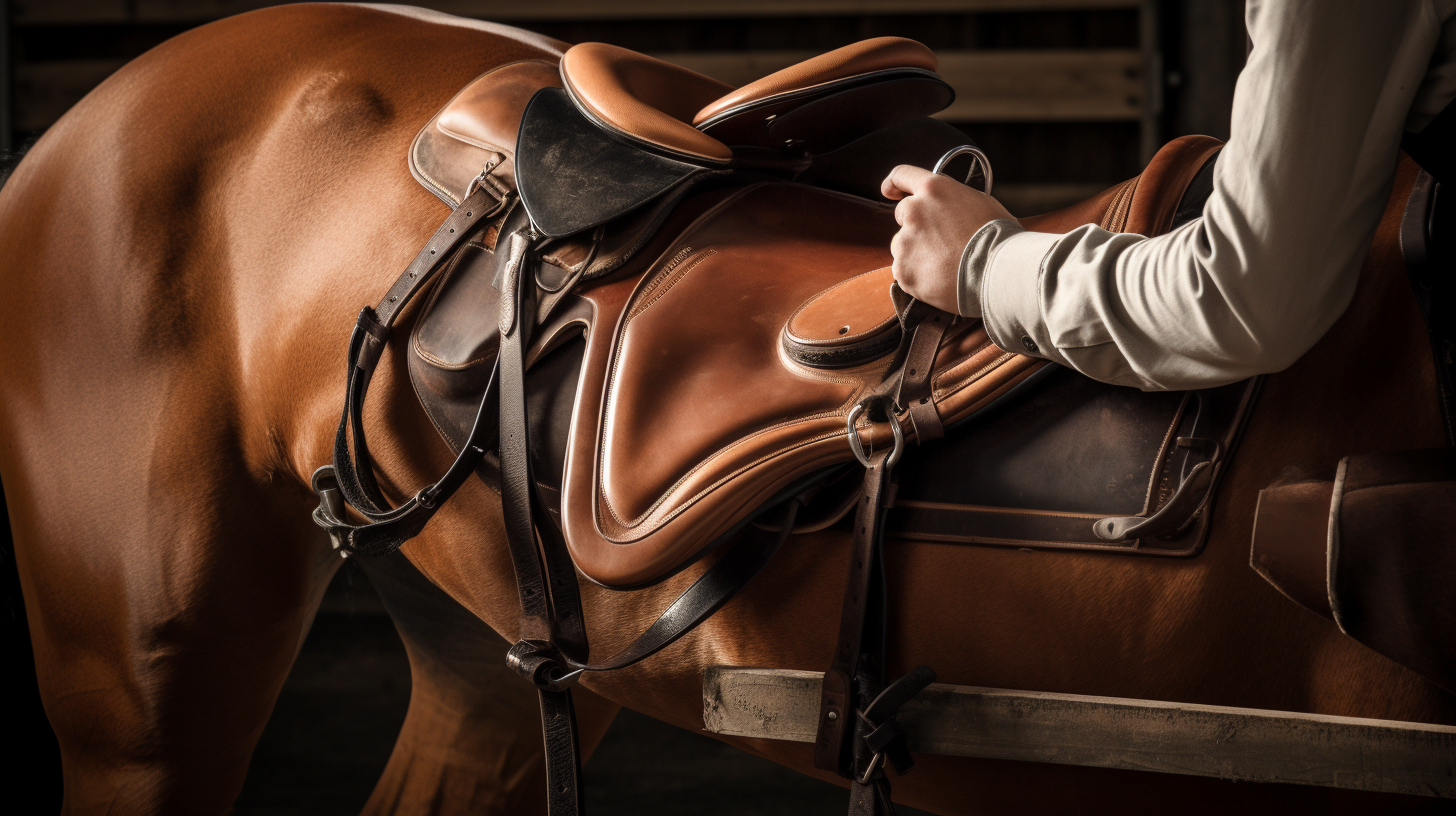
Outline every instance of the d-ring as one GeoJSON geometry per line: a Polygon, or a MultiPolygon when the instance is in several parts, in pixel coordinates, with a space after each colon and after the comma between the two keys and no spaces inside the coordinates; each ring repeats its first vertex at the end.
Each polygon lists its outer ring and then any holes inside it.
{"type": "MultiPolygon", "coordinates": [[[[871,467],[872,463],[865,452],[856,427],[857,420],[866,411],[866,402],[860,402],[853,407],[849,413],[847,419],[848,437],[852,451],[859,462],[867,468],[871,467]]],[[[899,423],[891,412],[889,423],[892,429],[894,441],[894,447],[885,462],[886,467],[892,467],[897,464],[904,450],[904,435],[899,423]]]]}
{"type": "Polygon", "coordinates": [[[969,145],[962,145],[949,150],[936,162],[932,169],[933,173],[942,174],[947,164],[954,159],[962,155],[971,155],[976,159],[964,181],[968,186],[977,166],[981,168],[985,182],[982,192],[991,194],[993,177],[991,165],[985,153],[975,146],[969,145]]]}

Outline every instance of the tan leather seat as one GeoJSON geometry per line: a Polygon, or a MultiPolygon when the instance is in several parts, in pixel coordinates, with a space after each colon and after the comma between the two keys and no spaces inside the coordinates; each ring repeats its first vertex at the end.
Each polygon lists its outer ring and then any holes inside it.
{"type": "Polygon", "coordinates": [[[561,61],[561,76],[577,107],[595,118],[598,124],[666,149],[708,161],[727,162],[733,157],[732,151],[720,141],[697,130],[691,122],[700,110],[734,90],[731,86],[668,62],[626,49],[601,43],[581,43],[569,49],[561,61]]]}
{"type": "Polygon", "coordinates": [[[758,109],[778,101],[811,97],[813,89],[835,82],[885,71],[904,70],[933,72],[938,64],[932,52],[920,43],[903,38],[881,37],[846,46],[784,69],[737,89],[679,66],[622,48],[600,43],[581,43],[568,50],[560,63],[563,81],[577,107],[613,132],[705,162],[726,164],[735,157],[734,149],[702,130],[716,126],[739,111],[758,109]]]}
{"type": "Polygon", "coordinates": [[[729,111],[787,94],[797,93],[824,83],[880,71],[902,68],[911,68],[934,72],[938,67],[938,61],[930,49],[917,41],[896,37],[879,37],[842,47],[768,75],[718,99],[700,110],[691,121],[696,126],[705,126],[712,120],[729,111]]]}

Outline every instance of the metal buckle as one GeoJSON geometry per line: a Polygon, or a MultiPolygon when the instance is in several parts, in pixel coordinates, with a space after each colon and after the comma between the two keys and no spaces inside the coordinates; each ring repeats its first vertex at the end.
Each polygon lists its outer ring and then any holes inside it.
{"type": "Polygon", "coordinates": [[[523,640],[516,643],[507,653],[507,666],[538,688],[550,691],[563,691],[575,683],[584,672],[584,667],[568,671],[558,658],[552,645],[541,641],[523,640]]]}
{"type": "Polygon", "coordinates": [[[941,175],[950,161],[962,155],[972,155],[975,160],[963,183],[969,185],[977,167],[981,169],[985,182],[981,191],[989,195],[992,191],[993,175],[989,160],[983,151],[973,145],[961,145],[948,151],[933,165],[932,172],[941,175]]]}
{"type": "MultiPolygon", "coordinates": [[[[867,468],[871,467],[871,463],[860,439],[856,425],[859,418],[868,409],[869,399],[857,403],[847,415],[847,430],[851,449],[858,461],[867,468]]],[[[894,440],[894,446],[885,463],[888,468],[897,464],[904,451],[904,432],[895,416],[894,405],[887,410],[894,440]]]]}
{"type": "Polygon", "coordinates": [[[861,785],[868,785],[881,764],[883,760],[883,752],[875,752],[872,757],[863,775],[857,777],[856,781],[861,785]]]}

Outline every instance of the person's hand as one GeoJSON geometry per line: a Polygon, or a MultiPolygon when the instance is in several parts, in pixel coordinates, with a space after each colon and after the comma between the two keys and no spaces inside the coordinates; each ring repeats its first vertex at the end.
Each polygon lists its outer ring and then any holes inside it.
{"type": "Polygon", "coordinates": [[[894,276],[904,291],[913,297],[952,314],[958,313],[957,276],[961,256],[971,237],[989,221],[1013,218],[998,201],[953,179],[910,165],[898,165],[882,183],[882,195],[898,202],[894,216],[901,228],[891,242],[894,276]]]}

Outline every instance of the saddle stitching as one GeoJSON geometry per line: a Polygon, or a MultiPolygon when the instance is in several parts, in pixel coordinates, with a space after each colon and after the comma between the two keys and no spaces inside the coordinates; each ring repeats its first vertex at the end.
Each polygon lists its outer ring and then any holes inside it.
{"type": "MultiPolygon", "coordinates": [[[[970,351],[963,360],[957,362],[933,377],[932,395],[938,401],[945,396],[960,390],[960,387],[945,386],[945,381],[953,375],[964,369],[970,369],[975,367],[977,357],[990,348],[995,347],[988,337],[985,342],[980,344],[970,351]]],[[[1003,356],[1012,356],[1012,353],[1003,351],[1003,356]]]]}

